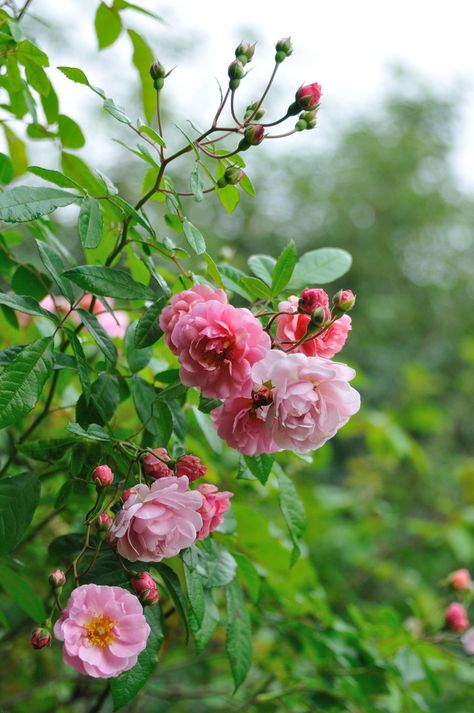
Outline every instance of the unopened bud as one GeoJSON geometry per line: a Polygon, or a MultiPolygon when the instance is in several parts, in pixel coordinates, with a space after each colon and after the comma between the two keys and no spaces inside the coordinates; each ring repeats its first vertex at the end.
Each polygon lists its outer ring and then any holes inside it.
{"type": "Polygon", "coordinates": [[[323,307],[320,306],[315,308],[311,311],[311,317],[310,322],[308,326],[311,331],[318,329],[325,323],[326,319],[326,315],[325,311],[323,307]]]}
{"type": "Polygon", "coordinates": [[[308,127],[306,121],[300,118],[295,124],[295,130],[299,132],[302,131],[306,130],[308,127]]]}
{"type": "Polygon", "coordinates": [[[229,81],[229,86],[232,91],[236,90],[240,84],[240,80],[244,75],[245,71],[242,62],[238,59],[234,59],[231,63],[228,68],[228,74],[230,82],[229,81]]]}
{"type": "Polygon", "coordinates": [[[92,474],[93,479],[96,484],[100,487],[104,487],[112,484],[114,479],[114,475],[111,469],[108,465],[100,465],[95,468],[92,474]]]}
{"type": "Polygon", "coordinates": [[[163,477],[171,476],[173,473],[171,469],[165,464],[171,460],[165,448],[155,448],[152,453],[148,453],[143,460],[143,469],[146,475],[156,480],[163,477]]]}
{"type": "Polygon", "coordinates": [[[222,177],[218,180],[217,184],[220,189],[228,185],[235,185],[239,183],[245,175],[243,171],[236,167],[228,167],[222,177]]]}
{"type": "Polygon", "coordinates": [[[317,111],[309,111],[301,113],[299,120],[306,122],[306,129],[309,130],[315,128],[317,121],[316,117],[317,111]]]}
{"type": "Polygon", "coordinates": [[[461,632],[467,629],[469,625],[467,614],[465,607],[459,603],[455,602],[448,606],[445,612],[445,619],[446,627],[452,631],[461,632]]]}
{"type": "Polygon", "coordinates": [[[191,454],[184,454],[176,463],[176,467],[175,472],[177,477],[186,476],[190,483],[205,475],[207,471],[207,466],[203,465],[198,457],[191,454]]]}
{"type": "Polygon", "coordinates": [[[355,303],[356,297],[351,290],[341,290],[333,296],[332,301],[335,311],[341,313],[345,313],[351,310],[355,303]]]}
{"type": "Polygon", "coordinates": [[[263,384],[257,388],[252,390],[251,399],[252,397],[253,406],[256,408],[267,406],[273,403],[273,399],[272,390],[269,386],[263,384]]]}
{"type": "Polygon", "coordinates": [[[48,578],[49,583],[53,589],[59,589],[63,587],[66,581],[66,577],[64,572],[59,569],[54,569],[50,574],[48,578]]]}
{"type": "Polygon", "coordinates": [[[318,107],[322,91],[321,86],[317,83],[311,83],[313,84],[303,86],[298,89],[295,95],[295,100],[288,109],[287,113],[291,116],[295,115],[301,111],[307,111],[312,112],[318,107]]]}
{"type": "Polygon", "coordinates": [[[166,75],[166,71],[162,64],[158,61],[155,61],[150,68],[150,75],[153,80],[164,79],[166,75]]]}
{"type": "Polygon", "coordinates": [[[470,589],[472,582],[471,577],[469,571],[465,568],[461,568],[450,573],[448,577],[448,581],[452,588],[458,591],[466,591],[470,589]]]}
{"type": "Polygon", "coordinates": [[[240,143],[239,142],[238,150],[241,151],[248,149],[250,146],[254,146],[258,145],[263,141],[265,133],[265,129],[263,125],[258,124],[247,127],[244,132],[244,136],[240,143]]]}
{"type": "Polygon", "coordinates": [[[96,531],[100,534],[108,533],[112,526],[113,521],[110,515],[104,512],[102,512],[95,521],[95,527],[96,531]]]}
{"type": "Polygon", "coordinates": [[[329,302],[327,293],[321,288],[305,288],[300,295],[298,302],[298,309],[299,311],[310,315],[315,307],[323,307],[325,310],[326,319],[329,320],[330,316],[328,305],[329,302]]]}
{"type": "Polygon", "coordinates": [[[247,121],[251,119],[257,121],[263,117],[265,113],[265,109],[260,106],[257,111],[258,102],[254,102],[248,105],[245,112],[244,117],[244,121],[247,121]]]}
{"type": "Polygon", "coordinates": [[[235,55],[238,60],[244,65],[251,61],[253,57],[255,50],[255,44],[251,45],[250,43],[246,42],[241,42],[238,46],[235,51],[235,55]]]}
{"type": "Polygon", "coordinates": [[[42,627],[37,627],[39,628],[34,629],[31,636],[31,644],[33,648],[38,650],[43,648],[49,644],[51,640],[51,636],[50,632],[46,629],[42,627]]]}
{"type": "Polygon", "coordinates": [[[293,48],[290,37],[287,37],[280,40],[276,43],[275,48],[276,52],[275,57],[275,62],[279,64],[279,63],[283,62],[286,58],[292,54],[293,48]]]}
{"type": "Polygon", "coordinates": [[[159,600],[159,593],[157,585],[149,573],[145,572],[141,572],[130,580],[131,587],[137,595],[143,606],[144,605],[155,605],[159,600]]]}

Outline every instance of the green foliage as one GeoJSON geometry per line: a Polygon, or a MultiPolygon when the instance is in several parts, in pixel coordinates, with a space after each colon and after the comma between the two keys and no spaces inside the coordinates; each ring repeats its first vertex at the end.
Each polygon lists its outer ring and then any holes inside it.
{"type": "Polygon", "coordinates": [[[0,554],[8,553],[17,545],[31,521],[39,500],[40,492],[40,484],[38,478],[31,473],[26,473],[3,479],[0,483],[0,554]]]}

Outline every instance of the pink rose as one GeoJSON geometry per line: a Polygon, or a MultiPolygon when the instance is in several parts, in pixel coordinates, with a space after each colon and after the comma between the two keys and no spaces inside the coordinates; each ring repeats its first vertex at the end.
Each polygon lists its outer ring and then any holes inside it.
{"type": "Polygon", "coordinates": [[[187,476],[190,483],[204,476],[207,471],[207,466],[203,465],[198,457],[188,453],[181,457],[176,464],[175,473],[177,477],[187,476]]]}
{"type": "Polygon", "coordinates": [[[322,87],[317,82],[300,87],[297,91],[295,97],[295,102],[301,110],[310,111],[314,110],[317,106],[319,104],[322,93],[322,87]]]}
{"type": "Polygon", "coordinates": [[[205,483],[198,486],[197,489],[203,497],[203,502],[199,511],[202,518],[202,527],[198,534],[198,539],[204,539],[224,521],[224,513],[230,508],[230,499],[234,494],[229,491],[219,491],[215,485],[205,483]]]}
{"type": "Polygon", "coordinates": [[[251,366],[262,359],[270,348],[270,338],[264,331],[259,320],[246,308],[237,308],[214,300],[202,303],[195,304],[190,312],[179,319],[173,331],[173,341],[177,349],[181,367],[180,372],[181,381],[186,385],[198,387],[205,397],[222,399],[240,395],[250,390],[252,385],[251,374],[251,366]]]}
{"type": "Polygon", "coordinates": [[[458,602],[454,602],[448,606],[445,612],[445,623],[447,628],[456,632],[461,632],[467,630],[469,623],[466,610],[464,606],[458,602]]]}
{"type": "MultiPolygon", "coordinates": [[[[351,319],[348,315],[344,315],[334,323],[319,336],[301,344],[293,353],[300,352],[310,356],[319,356],[327,358],[331,358],[343,348],[351,328],[351,319]]],[[[290,349],[292,345],[285,342],[296,342],[306,334],[311,317],[307,314],[297,314],[299,297],[291,296],[288,301],[284,301],[279,304],[279,311],[295,313],[290,315],[282,315],[277,318],[276,335],[282,349],[286,351],[290,349]]]]}
{"type": "Polygon", "coordinates": [[[318,307],[322,307],[324,311],[325,321],[329,321],[330,317],[329,300],[327,293],[322,288],[307,288],[301,292],[298,302],[298,307],[310,316],[313,310],[318,307]]]}
{"type": "Polygon", "coordinates": [[[272,453],[280,450],[273,440],[270,430],[267,426],[265,418],[269,406],[256,408],[253,400],[249,397],[229,398],[220,406],[211,412],[211,416],[218,435],[232,447],[247,455],[253,455],[263,453],[272,453]]]}
{"type": "Polygon", "coordinates": [[[176,555],[183,549],[193,544],[202,525],[202,520],[199,510],[202,505],[202,495],[198,492],[189,490],[186,476],[179,478],[171,476],[158,479],[149,487],[144,484],[139,484],[131,488],[131,493],[116,517],[110,532],[110,540],[112,544],[116,543],[118,553],[129,561],[152,561],[157,562],[176,555]]]}
{"type": "Polygon", "coordinates": [[[144,650],[150,632],[150,628],[143,614],[143,608],[136,597],[121,587],[90,584],[86,584],[74,589],[54,628],[56,638],[64,642],[63,651],[63,659],[65,663],[83,674],[98,678],[107,678],[114,677],[134,666],[140,653],[144,650]]]}
{"type": "Polygon", "coordinates": [[[303,453],[319,448],[339,430],[360,407],[360,395],[348,383],[355,375],[354,370],[345,365],[318,357],[308,357],[303,354],[286,354],[279,350],[272,350],[265,358],[254,366],[252,372],[255,382],[260,383],[272,382],[273,402],[269,409],[266,417],[275,443],[281,448],[303,453]]]}
{"type": "Polygon", "coordinates": [[[162,310],[159,321],[160,327],[164,333],[166,342],[171,351],[176,355],[178,352],[172,338],[174,328],[182,316],[188,313],[195,304],[201,302],[205,302],[211,300],[220,302],[223,304],[227,304],[227,298],[225,292],[220,289],[215,289],[205,285],[195,285],[190,289],[179,293],[173,296],[170,304],[162,310]]]}
{"type": "Polygon", "coordinates": [[[165,448],[157,448],[153,450],[156,455],[148,453],[143,460],[143,467],[145,474],[154,479],[162,478],[173,475],[173,471],[168,467],[164,461],[169,462],[170,458],[165,448]]]}

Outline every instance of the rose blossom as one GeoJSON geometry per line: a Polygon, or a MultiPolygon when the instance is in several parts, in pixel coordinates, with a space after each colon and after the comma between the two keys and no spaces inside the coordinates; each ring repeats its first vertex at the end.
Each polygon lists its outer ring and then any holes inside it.
{"type": "Polygon", "coordinates": [[[175,473],[177,477],[187,476],[189,481],[192,482],[205,475],[208,467],[203,465],[198,457],[188,453],[181,457],[176,464],[175,473]]]}
{"type": "MultiPolygon", "coordinates": [[[[318,356],[331,358],[343,348],[351,328],[351,319],[348,315],[344,315],[324,331],[321,335],[301,344],[291,353],[300,352],[310,356],[318,356]]],[[[277,318],[276,334],[283,350],[291,349],[291,344],[284,344],[284,342],[296,342],[306,334],[311,318],[309,314],[297,314],[299,298],[291,295],[287,301],[282,301],[279,305],[279,311],[295,313],[290,315],[282,315],[277,318]]],[[[327,302],[319,305],[327,310],[327,302]]]]}
{"type": "Polygon", "coordinates": [[[129,561],[157,561],[177,555],[181,550],[193,544],[202,525],[202,520],[199,510],[202,505],[202,495],[196,490],[192,491],[188,489],[188,480],[186,476],[179,478],[172,476],[158,479],[149,487],[144,484],[139,484],[131,488],[131,493],[116,517],[110,532],[110,540],[112,544],[116,543],[118,553],[129,561]]]}
{"type": "Polygon", "coordinates": [[[63,651],[63,659],[65,663],[83,674],[99,678],[114,677],[134,666],[139,653],[144,650],[150,632],[150,628],[143,614],[143,608],[136,597],[122,587],[91,584],[86,584],[74,589],[54,628],[56,638],[64,642],[63,651]]]}
{"type": "Polygon", "coordinates": [[[186,385],[198,387],[206,397],[223,399],[240,395],[251,389],[251,366],[262,359],[270,348],[270,338],[264,331],[259,320],[246,308],[238,308],[216,301],[195,304],[190,312],[179,319],[173,331],[173,341],[179,353],[181,381],[186,385]]]}
{"type": "Polygon", "coordinates": [[[219,491],[215,485],[205,483],[198,486],[197,489],[203,497],[203,502],[199,511],[201,515],[203,524],[198,533],[198,539],[204,539],[224,521],[224,513],[230,508],[230,499],[234,494],[229,491],[219,491]]]}
{"type": "Polygon", "coordinates": [[[169,462],[170,458],[165,448],[157,448],[152,450],[156,455],[156,456],[151,453],[148,453],[143,460],[143,467],[145,474],[155,479],[171,476],[173,473],[171,469],[163,461],[169,462]]]}
{"type": "Polygon", "coordinates": [[[223,404],[212,411],[211,416],[218,435],[232,447],[247,455],[253,455],[263,453],[272,453],[279,450],[278,446],[274,443],[271,433],[271,429],[267,428],[265,417],[269,407],[256,408],[253,400],[249,397],[238,397],[240,398],[227,399],[223,404]]]}
{"type": "Polygon", "coordinates": [[[348,366],[318,357],[308,357],[303,354],[287,354],[279,350],[273,350],[252,368],[253,379],[258,383],[272,382],[273,402],[267,412],[267,421],[272,430],[273,441],[281,448],[303,453],[319,448],[339,430],[360,407],[360,395],[348,383],[355,375],[355,371],[348,366]]]}
{"type": "Polygon", "coordinates": [[[179,293],[173,296],[170,304],[162,310],[159,320],[159,324],[165,335],[165,341],[173,353],[178,354],[177,350],[172,338],[173,330],[177,323],[183,315],[187,314],[196,303],[212,300],[227,304],[227,298],[225,292],[220,289],[215,289],[205,285],[195,285],[190,289],[179,293]]]}

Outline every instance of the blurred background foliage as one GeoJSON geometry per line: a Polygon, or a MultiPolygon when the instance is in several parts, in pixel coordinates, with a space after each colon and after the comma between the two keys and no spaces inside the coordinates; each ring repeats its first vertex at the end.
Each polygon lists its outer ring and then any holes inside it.
{"type": "MultiPolygon", "coordinates": [[[[278,506],[278,492],[270,480],[265,489],[255,481],[236,480],[236,454],[206,441],[190,416],[188,447],[210,465],[210,479],[234,490],[235,546],[256,564],[259,577],[246,573],[254,631],[254,666],[246,683],[234,698],[220,628],[204,652],[194,658],[179,622],[172,618],[154,678],[128,710],[179,713],[217,711],[312,711],[469,713],[474,707],[473,669],[457,641],[440,633],[448,594],[441,581],[455,567],[472,565],[474,546],[474,422],[472,418],[474,347],[473,277],[474,199],[460,189],[450,161],[457,124],[456,97],[441,96],[408,71],[397,68],[389,74],[387,94],[379,109],[338,124],[331,141],[323,147],[314,131],[311,143],[300,151],[296,140],[289,148],[259,148],[251,158],[249,172],[257,192],[254,199],[243,194],[234,214],[226,215],[215,196],[188,211],[205,236],[211,253],[245,270],[248,254],[257,252],[275,256],[292,237],[300,252],[322,246],[340,246],[353,254],[354,263],[343,286],[357,293],[352,333],[341,358],[356,367],[364,407],[339,436],[316,452],[312,461],[279,458],[304,502],[308,521],[303,558],[289,570],[290,546],[278,506]]],[[[0,597],[0,621],[4,622],[1,706],[16,713],[108,711],[111,702],[101,699],[103,684],[81,679],[60,664],[59,648],[34,653],[25,646],[30,624],[21,609],[0,597]]],[[[27,563],[39,595],[47,595],[45,572],[58,561],[47,554],[49,541],[73,528],[90,500],[80,492],[63,506],[59,516],[48,519],[68,470],[62,461],[44,470],[42,502],[29,535],[18,551],[18,562],[27,563]]],[[[144,170],[123,153],[109,173],[123,195],[135,195],[144,170]]],[[[1,338],[4,347],[27,341],[36,328],[3,324],[1,338]]],[[[69,417],[60,409],[37,431],[37,437],[60,434],[69,417]]],[[[79,257],[74,227],[67,216],[58,233],[66,246],[79,257]]],[[[131,400],[122,402],[114,420],[126,431],[133,422],[131,400]]],[[[74,386],[61,374],[58,397],[63,406],[74,402],[74,386]]],[[[161,346],[154,350],[154,371],[165,367],[166,350],[161,346]]],[[[173,178],[187,183],[186,164],[173,178]]],[[[28,243],[17,247],[17,255],[28,256],[28,243]]],[[[165,227],[157,216],[157,233],[165,227]]],[[[96,132],[111,126],[97,123],[96,132]]]]}

